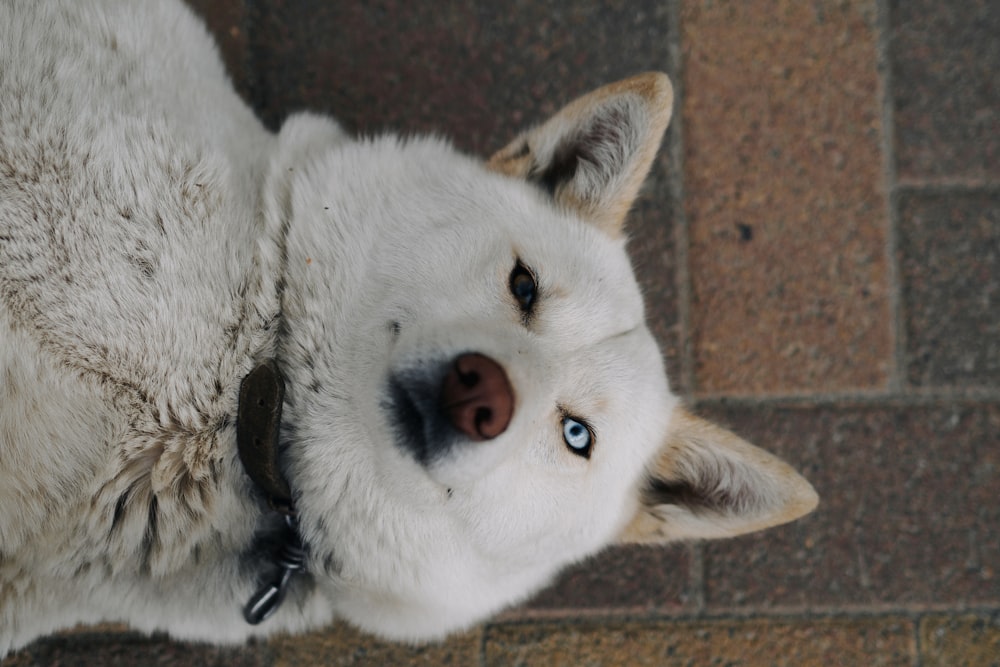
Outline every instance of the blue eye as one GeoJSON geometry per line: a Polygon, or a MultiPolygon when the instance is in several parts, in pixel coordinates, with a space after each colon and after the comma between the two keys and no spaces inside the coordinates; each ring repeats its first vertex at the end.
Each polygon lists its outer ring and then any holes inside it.
{"type": "Polygon", "coordinates": [[[566,444],[573,453],[588,459],[591,452],[593,438],[589,429],[586,425],[579,421],[570,417],[564,417],[562,421],[563,433],[563,437],[566,444]]]}

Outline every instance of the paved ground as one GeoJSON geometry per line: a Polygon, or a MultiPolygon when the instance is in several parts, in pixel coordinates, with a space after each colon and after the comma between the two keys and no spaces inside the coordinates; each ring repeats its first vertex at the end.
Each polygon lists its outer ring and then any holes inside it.
{"type": "Polygon", "coordinates": [[[824,500],[815,514],[790,526],[720,544],[615,550],[572,572],[526,607],[445,644],[416,650],[382,645],[343,629],[226,651],[100,632],[84,632],[38,643],[1,665],[431,665],[1000,665],[1000,38],[1000,6],[993,0],[952,3],[928,0],[623,1],[434,3],[434,7],[387,0],[358,5],[320,0],[197,0],[218,37],[239,88],[272,128],[291,110],[306,107],[333,113],[353,130],[443,131],[462,148],[486,156],[526,123],[540,120],[563,102],[598,85],[648,68],[668,71],[679,89],[675,122],[632,222],[634,258],[649,296],[652,321],[668,357],[675,386],[700,411],[792,461],[813,481],[824,500]]]}

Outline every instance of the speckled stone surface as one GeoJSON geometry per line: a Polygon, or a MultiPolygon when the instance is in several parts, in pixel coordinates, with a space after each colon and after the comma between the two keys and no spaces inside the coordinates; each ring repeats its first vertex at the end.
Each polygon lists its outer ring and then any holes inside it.
{"type": "Polygon", "coordinates": [[[640,71],[669,66],[664,12],[626,3],[521,1],[505,5],[486,2],[415,4],[389,0],[366,3],[331,3],[324,0],[304,0],[294,3],[255,3],[251,14],[255,27],[251,46],[260,89],[259,111],[273,123],[292,110],[305,107],[332,113],[349,128],[366,133],[386,129],[408,132],[429,131],[445,133],[464,149],[484,154],[500,148],[513,130],[552,113],[567,97],[640,71]]]}
{"type": "Polygon", "coordinates": [[[639,666],[662,667],[752,667],[911,666],[916,653],[911,620],[889,617],[854,620],[826,619],[813,621],[751,620],[653,622],[595,622],[501,626],[488,628],[484,664],[488,666],[521,667],[639,666]]]}
{"type": "Polygon", "coordinates": [[[65,634],[35,642],[13,656],[0,660],[0,667],[209,667],[270,667],[270,652],[266,645],[257,643],[235,648],[220,648],[199,644],[175,642],[164,639],[148,638],[129,633],[101,633],[80,632],[65,634]]]}
{"type": "Polygon", "coordinates": [[[674,613],[692,608],[692,594],[690,590],[690,552],[686,546],[673,546],[665,548],[632,546],[613,548],[564,572],[553,586],[541,593],[520,610],[508,612],[507,617],[514,616],[526,610],[560,610],[571,613],[580,610],[602,610],[657,611],[665,613],[674,613]]]}
{"type": "Polygon", "coordinates": [[[668,138],[661,149],[660,155],[628,219],[627,230],[630,238],[628,248],[646,303],[647,321],[664,354],[671,388],[677,393],[684,394],[690,390],[686,378],[681,371],[681,363],[683,340],[678,310],[677,269],[677,252],[668,177],[669,165],[667,150],[668,138]]]}
{"type": "Polygon", "coordinates": [[[921,619],[919,630],[922,662],[921,667],[1000,667],[1000,614],[968,614],[955,617],[951,616],[935,615],[921,619]]]}
{"type": "Polygon", "coordinates": [[[875,2],[813,3],[785,0],[778,2],[682,2],[681,19],[684,56],[684,182],[690,243],[691,317],[696,391],[703,394],[779,394],[885,388],[891,368],[886,243],[888,224],[882,161],[875,2]]]}
{"type": "Polygon", "coordinates": [[[784,455],[814,484],[822,500],[815,513],[790,525],[725,542],[709,543],[705,548],[706,603],[709,609],[924,604],[995,604],[1000,598],[1000,506],[996,503],[1000,479],[1000,406],[986,402],[904,406],[858,406],[770,408],[705,406],[703,412],[714,415],[751,440],[784,455]]]}
{"type": "Polygon", "coordinates": [[[384,667],[390,665],[407,665],[433,667],[463,667],[478,664],[481,649],[482,635],[480,630],[454,636],[443,642],[414,646],[384,642],[351,629],[344,625],[338,625],[328,631],[272,640],[270,646],[274,653],[273,667],[313,667],[319,665],[334,667],[384,667]]]}
{"type": "Polygon", "coordinates": [[[892,0],[889,5],[895,136],[895,155],[900,178],[913,180],[980,181],[1000,178],[1000,81],[997,67],[1000,62],[1000,11],[995,0],[964,0],[959,3],[934,0],[892,0]]]}
{"type": "Polygon", "coordinates": [[[900,195],[899,234],[898,252],[902,283],[902,305],[906,330],[906,377],[911,384],[921,387],[1000,387],[1000,191],[905,192],[900,195]]]}

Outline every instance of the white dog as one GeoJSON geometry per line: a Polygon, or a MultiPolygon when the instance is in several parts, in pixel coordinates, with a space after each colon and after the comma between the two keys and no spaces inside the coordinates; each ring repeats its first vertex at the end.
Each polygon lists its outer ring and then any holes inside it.
{"type": "Polygon", "coordinates": [[[811,510],[818,500],[810,485],[782,461],[684,412],[671,394],[625,249],[622,223],[656,153],[671,112],[672,88],[662,74],[643,74],[586,95],[482,164],[435,138],[351,140],[327,117],[293,114],[276,136],[267,132],[233,91],[205,27],[176,0],[27,0],[0,3],[0,655],[44,633],[81,622],[123,621],[138,629],[215,642],[321,626],[338,617],[384,637],[412,640],[440,637],[528,597],[563,567],[614,543],[724,537],[789,521],[811,510]]]}

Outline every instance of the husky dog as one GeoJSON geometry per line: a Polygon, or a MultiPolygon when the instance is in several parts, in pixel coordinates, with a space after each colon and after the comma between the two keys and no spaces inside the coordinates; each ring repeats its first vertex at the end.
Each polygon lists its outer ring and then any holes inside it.
{"type": "Polygon", "coordinates": [[[671,114],[672,92],[666,76],[651,72],[610,85],[578,99],[483,163],[434,138],[351,140],[329,117],[293,114],[276,135],[266,131],[232,89],[208,32],[188,8],[174,0],[49,0],[0,3],[0,655],[50,631],[80,623],[120,620],[139,630],[222,643],[268,633],[305,631],[340,618],[384,638],[430,640],[473,624],[544,587],[560,569],[612,544],[726,537],[790,521],[817,505],[814,489],[784,462],[685,411],[672,396],[625,248],[623,220],[652,162],[671,114]]]}

